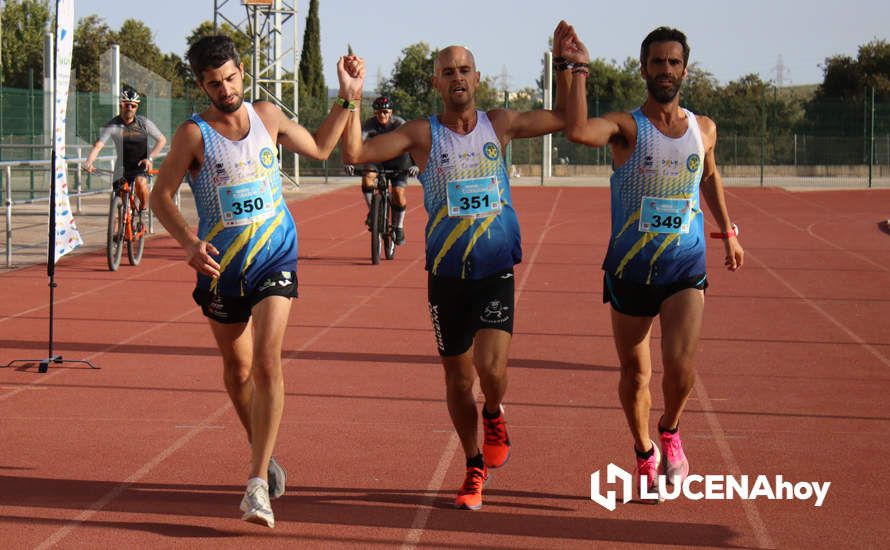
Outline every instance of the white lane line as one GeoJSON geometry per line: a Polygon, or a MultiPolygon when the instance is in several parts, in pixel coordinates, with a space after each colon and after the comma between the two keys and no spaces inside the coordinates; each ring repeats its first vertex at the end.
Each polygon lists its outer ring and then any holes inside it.
{"type": "MultiPolygon", "coordinates": [[[[436,496],[440,490],[449,466],[459,446],[457,434],[453,432],[442,453],[427,487],[427,493],[419,505],[418,510],[406,535],[401,547],[402,550],[412,550],[416,548],[421,539],[432,510],[432,505],[436,496]]],[[[561,188],[554,199],[549,215],[523,275],[515,292],[514,312],[519,301],[530,273],[535,263],[543,242],[551,227],[562,192],[561,188]]]]}
{"type": "MultiPolygon", "coordinates": [[[[135,334],[119,342],[112,344],[85,357],[83,359],[89,361],[94,359],[99,356],[137,340],[149,333],[153,331],[176,322],[185,317],[196,312],[193,308],[166,321],[155,325],[135,334]]],[[[50,373],[41,375],[39,379],[30,384],[19,387],[9,393],[0,395],[0,401],[7,399],[29,389],[36,389],[40,385],[65,372],[65,369],[55,369],[50,373]]]]}
{"type": "MultiPolygon", "coordinates": [[[[123,278],[114,281],[95,288],[77,293],[60,300],[56,299],[53,304],[57,305],[62,304],[79,298],[100,292],[112,287],[128,283],[131,281],[144,276],[170,267],[175,264],[164,264],[151,269],[147,269],[133,275],[123,278]]],[[[0,317],[0,322],[2,322],[18,318],[41,310],[48,309],[49,303],[43,305],[34,307],[8,316],[0,317]]]]}
{"type": "MultiPolygon", "coordinates": [[[[755,261],[768,273],[801,300],[837,327],[855,342],[865,349],[886,366],[890,367],[890,360],[875,347],[869,344],[851,329],[800,291],[763,261],[748,251],[747,259],[755,261]]],[[[741,470],[735,458],[703,383],[699,379],[695,389],[709,425],[722,456],[732,475],[741,475],[741,470]]],[[[743,505],[748,521],[752,528],[759,546],[763,548],[776,548],[754,502],[749,500],[742,500],[743,505]]],[[[887,268],[855,253],[850,252],[831,242],[808,231],[811,236],[831,246],[877,267],[888,272],[887,268]]],[[[802,231],[806,230],[776,216],[741,198],[734,196],[735,199],[741,200],[762,213],[796,229],[802,231]]]]}
{"type": "Polygon", "coordinates": [[[776,279],[801,300],[837,327],[852,340],[866,350],[887,367],[890,367],[890,360],[874,346],[868,343],[855,332],[827,311],[801,292],[784,278],[756,256],[746,253],[747,257],[755,261],[763,267],[765,271],[776,279]]]}
{"type": "Polygon", "coordinates": [[[459,439],[452,429],[451,434],[441,455],[439,461],[427,486],[425,496],[402,543],[401,550],[414,549],[419,543],[432,510],[432,504],[436,494],[441,488],[451,461],[453,460],[459,446],[459,439]]]}
{"type": "MultiPolygon", "coordinates": [[[[129,487],[144,477],[156,467],[204,430],[211,429],[215,426],[214,422],[231,407],[231,402],[227,401],[224,405],[202,420],[199,425],[192,429],[141,467],[138,471],[113,488],[76,517],[45,540],[36,548],[40,549],[48,548],[58,543],[78,527],[96,514],[124,492],[129,487]]],[[[366,298],[359,301],[341,315],[332,323],[320,331],[296,350],[303,352],[340,323],[345,320],[368,302],[389,287],[405,273],[415,268],[424,257],[420,256],[408,264],[366,298]]],[[[112,347],[116,347],[159,327],[154,327],[112,347]]],[[[196,309],[190,308],[187,312],[166,324],[190,314],[195,313],[196,309]]],[[[294,359],[283,359],[282,367],[289,362],[294,359]]]]}
{"type": "Polygon", "coordinates": [[[851,251],[846,248],[827,239],[813,233],[812,228],[815,224],[811,224],[805,228],[797,225],[762,208],[756,204],[730,192],[726,192],[736,200],[741,201],[760,213],[781,223],[791,227],[801,232],[806,233],[815,239],[839,251],[844,253],[885,272],[890,272],[890,267],[877,262],[870,258],[861,254],[851,251]]]}
{"type": "MultiPolygon", "coordinates": [[[[61,300],[55,300],[56,305],[68,302],[84,296],[91,295],[122,284],[126,284],[131,281],[170,267],[175,267],[179,265],[179,261],[165,263],[152,269],[145,269],[126,277],[120,278],[107,284],[69,296],[61,300]]],[[[0,323],[49,308],[47,303],[8,316],[0,317],[0,323]]],[[[346,209],[355,207],[351,205],[334,209],[302,220],[301,223],[323,218],[346,209]]],[[[289,208],[296,204],[304,201],[293,201],[293,203],[289,204],[289,208]]],[[[164,237],[172,239],[169,235],[160,237],[164,237]]]]}
{"type": "Polygon", "coordinates": [[[232,403],[228,402],[207,417],[197,426],[185,434],[168,447],[145,464],[121,483],[116,486],[82,512],[76,517],[58,530],[36,547],[37,550],[50,548],[58,543],[74,530],[101,510],[134,484],[146,476],[157,466],[193,439],[209,425],[220,417],[231,407],[232,403]]]}
{"type": "MultiPolygon", "coordinates": [[[[737,461],[732,451],[726,436],[715,411],[709,399],[708,394],[703,383],[699,377],[695,385],[695,391],[701,404],[701,408],[704,412],[705,417],[724,462],[732,475],[738,478],[742,473],[737,461]]],[[[768,549],[774,549],[775,545],[765,525],[753,500],[745,499],[741,501],[748,522],[752,529],[759,548],[768,549]]]]}

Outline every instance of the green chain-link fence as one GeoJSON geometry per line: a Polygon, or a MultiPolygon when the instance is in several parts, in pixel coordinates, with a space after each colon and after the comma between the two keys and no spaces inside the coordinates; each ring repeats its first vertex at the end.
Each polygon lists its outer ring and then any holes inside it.
{"type": "MultiPolygon", "coordinates": [[[[827,184],[867,185],[871,182],[890,186],[890,104],[873,104],[867,92],[866,99],[841,103],[809,103],[802,107],[803,115],[792,127],[778,127],[766,104],[754,110],[762,119],[753,125],[758,130],[742,132],[714,117],[718,127],[717,161],[727,183],[782,184],[787,180],[798,179],[827,184]]],[[[0,161],[48,159],[46,126],[43,118],[45,97],[42,90],[0,88],[0,161]]],[[[104,123],[112,117],[112,109],[117,99],[105,93],[72,93],[69,105],[67,138],[69,157],[85,156],[104,123]]],[[[559,132],[552,137],[553,175],[608,176],[612,159],[608,147],[592,148],[572,144],[559,132]]],[[[139,113],[153,119],[169,140],[176,128],[193,112],[202,110],[207,104],[197,104],[185,99],[156,98],[148,96],[140,106],[139,113]]],[[[540,174],[543,142],[539,138],[514,140],[510,153],[515,174],[532,176],[540,174]]],[[[30,197],[48,190],[44,168],[35,168],[31,174],[19,174],[13,183],[13,198],[30,197]]],[[[307,176],[343,175],[339,146],[325,162],[300,157],[300,174],[307,176]]],[[[301,123],[313,132],[331,106],[329,99],[325,106],[301,105],[301,123]]],[[[628,107],[606,99],[589,97],[589,114],[593,116],[628,107]]],[[[293,174],[293,155],[284,153],[282,158],[284,172],[293,174]]],[[[370,100],[366,98],[362,109],[363,117],[371,116],[370,100]]],[[[85,188],[91,188],[88,177],[85,188]]]]}

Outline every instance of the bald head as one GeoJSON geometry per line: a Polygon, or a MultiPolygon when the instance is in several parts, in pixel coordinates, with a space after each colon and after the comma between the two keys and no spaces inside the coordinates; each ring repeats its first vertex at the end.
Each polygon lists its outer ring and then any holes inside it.
{"type": "Polygon", "coordinates": [[[439,51],[434,60],[434,74],[439,75],[442,68],[448,66],[456,67],[463,66],[470,66],[474,72],[476,69],[475,60],[471,51],[463,46],[455,45],[451,45],[439,51]]]}

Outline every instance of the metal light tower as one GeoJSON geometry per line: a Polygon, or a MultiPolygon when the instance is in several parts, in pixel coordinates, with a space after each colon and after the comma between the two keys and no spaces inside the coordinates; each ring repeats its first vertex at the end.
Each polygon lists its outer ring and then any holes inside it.
{"type": "MultiPolygon", "coordinates": [[[[252,45],[251,62],[249,97],[251,101],[266,100],[274,102],[294,120],[298,122],[298,76],[299,56],[297,32],[297,17],[296,0],[214,0],[214,29],[218,29],[221,22],[226,22],[247,38],[252,45]],[[293,85],[293,98],[289,105],[285,103],[282,90],[284,82],[293,85]],[[233,18],[239,5],[244,7],[243,18],[236,22],[233,18]],[[286,66],[291,78],[283,79],[286,66]],[[289,47],[284,48],[285,37],[289,37],[289,47]]],[[[294,154],[294,171],[292,180],[296,185],[299,181],[299,168],[298,155],[294,154]]]]}

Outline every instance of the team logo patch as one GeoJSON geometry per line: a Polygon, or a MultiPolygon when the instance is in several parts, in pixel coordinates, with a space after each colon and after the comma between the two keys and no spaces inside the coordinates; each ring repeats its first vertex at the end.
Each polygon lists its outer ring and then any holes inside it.
{"type": "Polygon", "coordinates": [[[482,321],[491,324],[503,323],[510,320],[510,307],[497,300],[493,300],[487,304],[479,319],[482,321]]]}
{"type": "Polygon", "coordinates": [[[274,162],[275,156],[271,148],[265,147],[260,151],[259,159],[263,167],[267,168],[271,168],[274,162]]]}
{"type": "Polygon", "coordinates": [[[700,165],[700,158],[698,154],[694,153],[688,156],[686,163],[686,166],[689,171],[693,173],[697,171],[700,165]]]}
{"type": "Polygon", "coordinates": [[[483,145],[483,152],[486,157],[491,160],[496,160],[499,155],[499,148],[494,142],[488,142],[483,145]]]}

